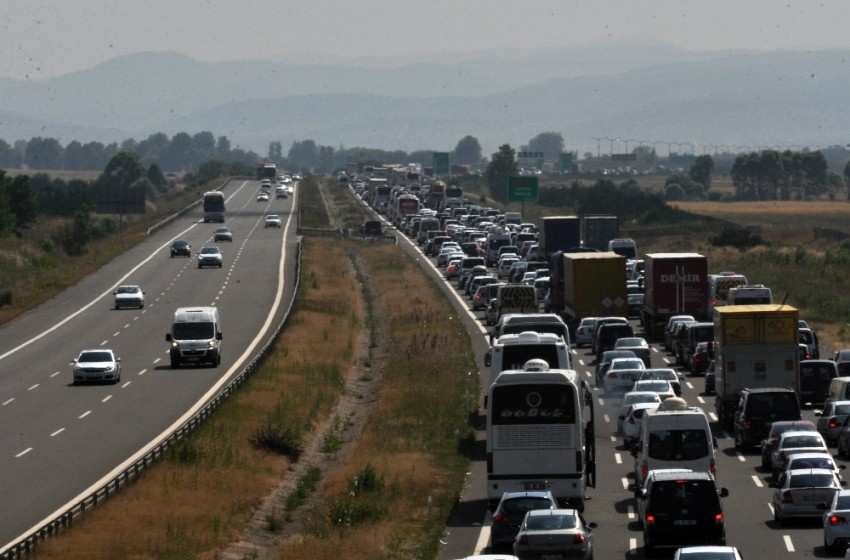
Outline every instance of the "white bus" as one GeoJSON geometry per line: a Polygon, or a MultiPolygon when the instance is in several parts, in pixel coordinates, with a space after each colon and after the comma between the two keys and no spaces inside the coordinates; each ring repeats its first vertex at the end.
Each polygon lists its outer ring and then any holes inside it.
{"type": "Polygon", "coordinates": [[[538,490],[550,490],[562,505],[583,510],[586,487],[595,487],[595,448],[593,430],[593,405],[589,388],[574,370],[550,369],[532,359],[520,370],[506,370],[499,374],[488,393],[486,446],[488,503],[494,507],[504,492],[538,490]]]}

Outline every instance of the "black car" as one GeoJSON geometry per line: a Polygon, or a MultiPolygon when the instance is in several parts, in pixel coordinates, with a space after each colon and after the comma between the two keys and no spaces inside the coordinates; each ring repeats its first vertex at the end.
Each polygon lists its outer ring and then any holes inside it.
{"type": "Polygon", "coordinates": [[[630,293],[627,295],[628,301],[628,317],[633,318],[640,317],[643,308],[645,295],[642,293],[630,293]]]}
{"type": "Polygon", "coordinates": [[[686,471],[675,472],[653,471],[644,486],[635,491],[640,520],[643,527],[645,556],[651,558],[658,549],[674,550],[688,545],[725,545],[725,521],[720,498],[729,495],[725,488],[718,490],[712,475],[706,472],[686,471]]]}
{"type": "Polygon", "coordinates": [[[183,240],[178,240],[173,242],[170,246],[170,257],[180,256],[191,257],[191,245],[187,241],[183,240]]]}
{"type": "Polygon", "coordinates": [[[800,390],[799,399],[801,403],[808,406],[821,405],[825,402],[830,384],[833,378],[838,377],[838,369],[835,362],[831,360],[809,359],[811,360],[801,360],[799,364],[800,374],[800,390]]]}

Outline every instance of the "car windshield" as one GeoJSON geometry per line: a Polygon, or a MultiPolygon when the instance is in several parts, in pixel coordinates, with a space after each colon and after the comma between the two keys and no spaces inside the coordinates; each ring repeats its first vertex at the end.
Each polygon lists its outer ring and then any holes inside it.
{"type": "Polygon", "coordinates": [[[216,231],[216,233],[228,233],[231,231],[227,228],[218,228],[216,231]]]}
{"type": "Polygon", "coordinates": [[[204,254],[215,254],[219,253],[219,252],[218,248],[212,247],[206,247],[201,249],[201,253],[204,254]]]}
{"type": "Polygon", "coordinates": [[[122,294],[130,294],[135,293],[139,291],[139,288],[134,286],[122,286],[118,288],[117,293],[122,294]]]}
{"type": "Polygon", "coordinates": [[[183,248],[187,246],[188,244],[188,242],[182,241],[177,241],[173,243],[172,246],[176,248],[183,248]]]}
{"type": "Polygon", "coordinates": [[[664,392],[669,391],[670,387],[669,382],[662,380],[643,380],[645,381],[638,381],[635,385],[636,390],[647,391],[651,391],[664,392]]]}
{"type": "Polygon", "coordinates": [[[202,340],[211,339],[215,336],[213,323],[209,322],[193,322],[189,323],[175,323],[173,326],[173,338],[177,340],[202,340]]]}
{"type": "Polygon", "coordinates": [[[700,459],[708,455],[709,449],[706,430],[696,429],[686,429],[682,430],[658,430],[650,432],[649,443],[649,458],[664,461],[690,461],[700,459]]]}
{"type": "Polygon", "coordinates": [[[549,515],[536,515],[528,517],[526,524],[526,529],[531,530],[554,530],[575,528],[577,524],[577,519],[575,515],[559,514],[553,514],[549,515]]]}
{"type": "Polygon", "coordinates": [[[96,351],[98,352],[87,352],[82,354],[79,358],[78,362],[107,362],[112,361],[112,355],[108,352],[96,351]]]}
{"type": "Polygon", "coordinates": [[[622,400],[622,404],[625,405],[640,403],[656,403],[660,401],[660,398],[657,393],[644,392],[646,393],[627,393],[622,400]]]}

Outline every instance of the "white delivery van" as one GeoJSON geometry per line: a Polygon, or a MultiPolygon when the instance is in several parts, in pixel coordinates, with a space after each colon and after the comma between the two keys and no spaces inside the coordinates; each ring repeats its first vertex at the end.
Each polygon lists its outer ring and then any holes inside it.
{"type": "Polygon", "coordinates": [[[712,434],[708,418],[700,408],[688,406],[684,399],[675,396],[665,400],[657,409],[647,411],[643,418],[639,440],[633,453],[635,460],[634,466],[636,487],[641,487],[649,471],[659,469],[682,468],[710,473],[714,477],[716,473],[715,455],[716,443],[712,434]]]}
{"type": "Polygon", "coordinates": [[[170,359],[172,369],[184,364],[209,364],[215,367],[221,363],[221,349],[222,333],[218,307],[186,307],[177,309],[174,313],[171,329],[166,335],[166,339],[170,344],[170,359]]]}

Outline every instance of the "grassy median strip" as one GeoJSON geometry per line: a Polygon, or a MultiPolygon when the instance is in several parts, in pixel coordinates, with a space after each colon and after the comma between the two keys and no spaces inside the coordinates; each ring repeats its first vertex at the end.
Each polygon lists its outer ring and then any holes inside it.
{"type": "Polygon", "coordinates": [[[267,517],[263,530],[286,537],[276,558],[434,558],[447,516],[461,493],[473,436],[468,420],[477,406],[478,378],[466,331],[439,289],[410,258],[392,245],[375,246],[354,240],[308,239],[304,244],[301,287],[295,314],[260,371],[194,435],[117,497],[85,516],[73,529],[40,545],[36,558],[161,559],[216,558],[237,538],[261,500],[291,472],[294,461],[306,461],[301,453],[321,425],[328,426],[319,449],[333,460],[331,469],[308,465],[289,493],[267,517]],[[380,377],[379,389],[369,396],[371,413],[350,442],[342,434],[351,433],[350,416],[332,412],[353,367],[363,381],[380,377]],[[372,329],[365,358],[357,345],[363,329],[372,329]]]}

